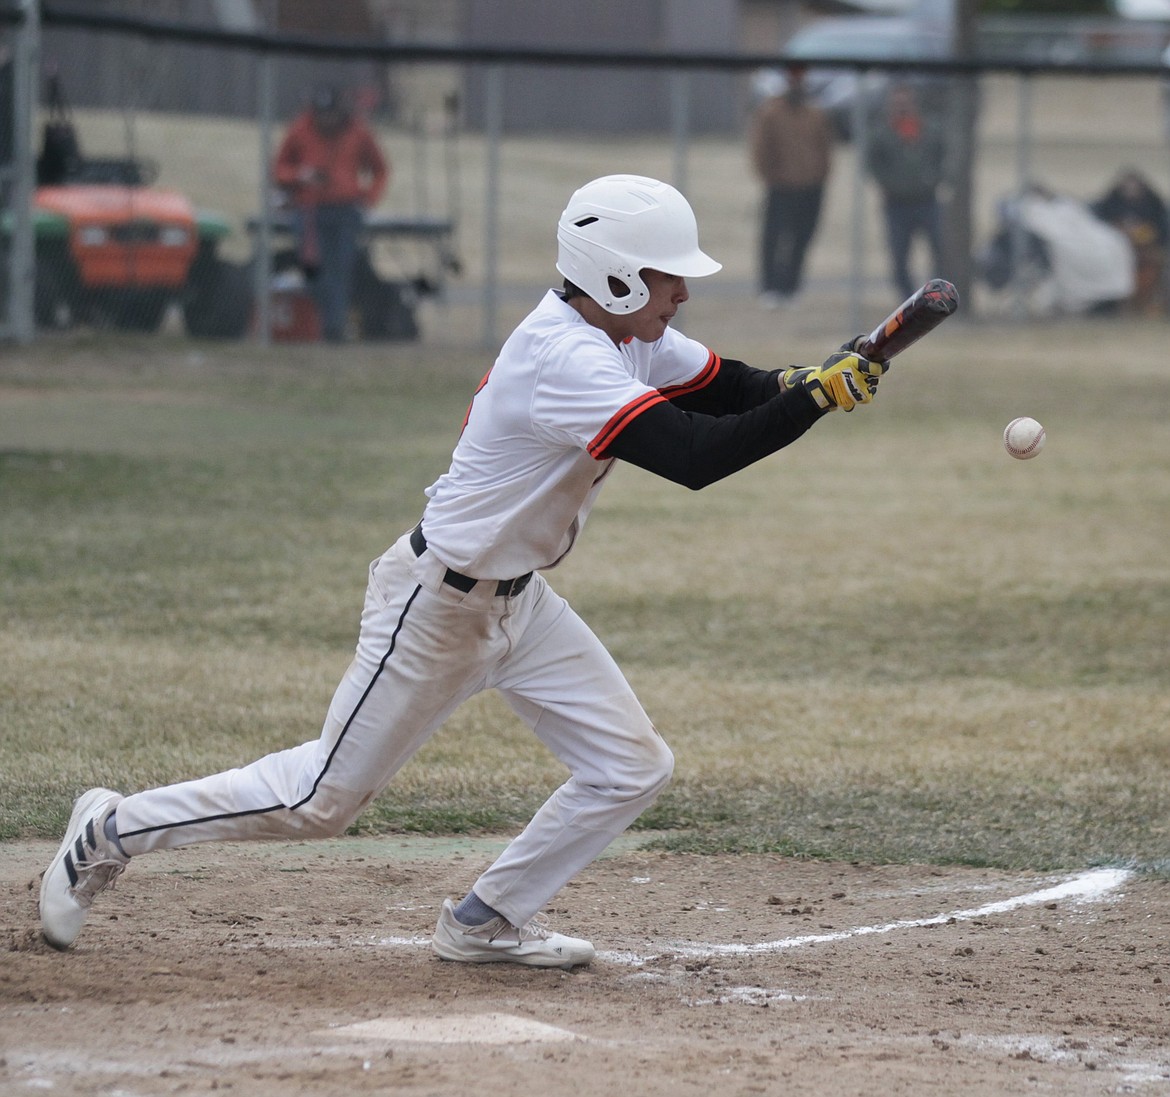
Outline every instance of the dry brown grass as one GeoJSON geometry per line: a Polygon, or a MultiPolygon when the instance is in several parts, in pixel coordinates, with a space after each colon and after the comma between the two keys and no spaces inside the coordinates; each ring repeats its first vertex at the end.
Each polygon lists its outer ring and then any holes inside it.
{"type": "MultiPolygon", "coordinates": [[[[822,855],[1046,866],[1117,858],[1156,863],[1164,852],[1170,699],[1165,623],[1170,612],[1170,473],[1162,416],[1169,382],[1160,365],[1160,327],[1100,322],[981,330],[956,319],[897,363],[872,408],[829,418],[794,448],[696,496],[629,468],[613,479],[574,557],[552,577],[612,648],[679,757],[677,784],[645,821],[690,848],[768,848],[822,855]],[[999,447],[1003,424],[1018,412],[1037,415],[1051,440],[1037,461],[1015,463],[999,447]]],[[[199,350],[128,341],[117,349],[77,344],[35,347],[4,367],[15,400],[3,402],[5,571],[11,617],[0,638],[4,664],[6,832],[53,833],[73,791],[98,780],[130,788],[197,774],[312,736],[352,645],[365,562],[417,515],[421,488],[439,470],[483,358],[439,348],[353,348],[330,360],[236,347],[199,350]]],[[[467,706],[396,782],[363,825],[449,830],[507,828],[522,820],[559,776],[557,766],[490,696],[467,706]]],[[[694,327],[730,325],[725,305],[695,303],[694,327]]],[[[760,355],[754,311],[742,309],[741,338],[760,355]]]]}
{"type": "MultiPolygon", "coordinates": [[[[612,648],[679,757],[677,784],[645,822],[696,848],[769,848],[820,855],[1044,865],[1165,858],[1168,774],[1170,469],[1164,421],[1170,393],[1163,322],[1065,320],[1020,324],[998,301],[981,299],[896,363],[873,408],[829,418],[795,448],[696,496],[628,468],[612,481],[576,554],[553,578],[612,648]],[[1014,463],[999,448],[1003,424],[1020,413],[1041,419],[1051,438],[1039,460],[1014,463]]],[[[475,347],[483,319],[476,302],[428,303],[420,347],[351,347],[327,357],[314,348],[196,347],[170,340],[69,339],[9,354],[0,366],[0,497],[7,616],[0,630],[3,833],[55,834],[75,790],[99,780],[130,788],[195,774],[312,736],[352,644],[366,561],[417,516],[422,488],[442,467],[464,404],[491,357],[475,347]]],[[[750,296],[756,191],[735,142],[697,141],[691,153],[692,192],[708,248],[726,262],[726,274],[695,288],[681,326],[720,351],[762,366],[818,359],[847,336],[849,264],[867,266],[866,321],[888,310],[875,217],[865,257],[849,252],[849,151],[843,149],[805,300],[789,313],[760,313],[750,296]]],[[[365,825],[454,829],[513,827],[559,777],[557,768],[492,697],[469,704],[370,812],[365,825]]],[[[669,173],[671,151],[665,142],[598,143],[520,139],[503,149],[506,295],[501,327],[527,310],[551,270],[550,223],[573,184],[609,169],[669,173]]],[[[1038,88],[1044,136],[1034,161],[1080,197],[1097,191],[1122,161],[1155,166],[1165,152],[1143,87],[1124,111],[1103,83],[1038,88]],[[1103,102],[1114,114],[1090,132],[1076,119],[1103,102]]],[[[250,211],[256,163],[246,134],[225,142],[222,125],[141,118],[143,153],[165,143],[164,179],[200,180],[203,200],[240,216],[250,211]]],[[[987,198],[1011,179],[1012,84],[991,86],[979,191],[987,198]]],[[[482,261],[482,195],[469,184],[463,238],[473,285],[482,261]]],[[[463,154],[468,180],[482,179],[483,149],[468,138],[463,154]]],[[[405,178],[412,151],[404,139],[396,151],[405,178]]]]}

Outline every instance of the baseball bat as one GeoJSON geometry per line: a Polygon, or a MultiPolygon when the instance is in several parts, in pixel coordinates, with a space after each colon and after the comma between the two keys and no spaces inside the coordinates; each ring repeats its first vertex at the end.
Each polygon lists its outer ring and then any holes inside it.
{"type": "Polygon", "coordinates": [[[855,351],[869,360],[887,361],[903,351],[930,332],[957,310],[959,302],[957,290],[953,284],[943,279],[936,278],[927,282],[901,304],[867,336],[859,341],[855,351]]]}

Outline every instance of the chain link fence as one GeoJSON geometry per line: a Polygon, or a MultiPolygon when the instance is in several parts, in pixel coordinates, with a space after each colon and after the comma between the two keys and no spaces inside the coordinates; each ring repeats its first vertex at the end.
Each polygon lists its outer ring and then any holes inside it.
{"type": "Polygon", "coordinates": [[[0,331],[12,330],[11,301],[12,268],[14,261],[12,250],[14,231],[11,214],[17,203],[17,196],[14,192],[19,174],[15,158],[16,146],[15,123],[16,117],[15,94],[15,31],[10,27],[0,25],[0,217],[4,218],[5,224],[0,234],[0,331]]]}
{"type": "MultiPolygon", "coordinates": [[[[451,44],[459,30],[449,5],[436,5],[441,43],[426,40],[433,27],[411,25],[414,43],[401,48],[341,46],[335,39],[224,31],[197,23],[179,0],[155,12],[179,22],[87,17],[70,8],[37,25],[33,0],[18,0],[0,27],[0,337],[22,339],[80,330],[124,331],[203,339],[307,340],[321,334],[312,278],[294,236],[296,213],[272,179],[272,160],[281,136],[311,89],[325,83],[345,89],[371,127],[393,170],[386,196],[365,218],[346,318],[348,340],[450,338],[452,308],[476,311],[481,323],[461,326],[459,338],[495,343],[498,317],[521,292],[547,284],[553,261],[549,211],[534,212],[528,184],[537,176],[564,197],[590,175],[633,168],[676,181],[704,213],[704,233],[728,256],[724,292],[754,294],[759,189],[746,162],[744,139],[756,71],[785,61],[781,53],[688,55],[478,49],[451,44]],[[568,105],[581,126],[534,125],[540,99],[554,99],[559,82],[579,88],[618,80],[657,106],[629,132],[613,117],[591,116],[588,102],[568,105]],[[718,112],[698,109],[715,96],[724,100],[718,112]]],[[[1087,203],[1125,167],[1140,169],[1164,194],[1170,191],[1170,139],[1165,72],[1148,64],[1124,68],[1033,62],[1021,68],[1002,61],[985,72],[975,65],[919,65],[941,93],[953,82],[977,81],[978,121],[974,135],[971,247],[981,253],[1002,229],[1003,202],[1036,179],[1087,203]]],[[[878,202],[859,159],[869,114],[855,116],[862,131],[838,148],[829,216],[816,248],[810,277],[846,293],[857,316],[872,282],[889,301],[878,202]]],[[[884,66],[837,63],[875,85],[888,76],[884,66]]],[[[986,302],[1012,287],[1011,278],[997,287],[978,287],[986,302]]]]}

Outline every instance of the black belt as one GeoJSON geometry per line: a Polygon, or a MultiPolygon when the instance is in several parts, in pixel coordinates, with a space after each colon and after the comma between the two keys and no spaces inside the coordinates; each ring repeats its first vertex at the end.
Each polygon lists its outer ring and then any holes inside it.
{"type": "MultiPolygon", "coordinates": [[[[515,578],[496,581],[496,596],[508,597],[520,594],[530,582],[533,572],[515,578]]],[[[470,592],[480,580],[464,575],[448,567],[443,578],[443,582],[465,593],[470,592]]],[[[421,556],[428,546],[420,525],[415,527],[410,534],[410,544],[416,556],[421,556]]]]}

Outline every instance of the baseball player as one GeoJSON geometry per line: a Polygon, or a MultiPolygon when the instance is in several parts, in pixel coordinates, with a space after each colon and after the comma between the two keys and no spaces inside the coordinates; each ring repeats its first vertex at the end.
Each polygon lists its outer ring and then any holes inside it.
{"type": "Polygon", "coordinates": [[[133,856],[205,841],[325,837],[340,834],[462,702],[483,689],[494,688],[566,767],[568,777],[460,902],[444,901],[431,944],[442,959],[569,968],[593,959],[592,943],[551,931],[540,909],[653,802],[672,777],[673,757],[603,644],[542,576],[570,553],[617,459],[696,490],[789,445],[828,412],[870,402],[885,367],[845,348],[818,367],[759,370],[719,355],[670,327],[691,279],[722,269],[700,249],[693,210],[677,189],[648,177],[617,175],[594,180],[573,193],[556,229],[562,290],[550,290],[513,332],[472,399],[449,469],[429,489],[420,522],[371,564],[355,658],[336,689],[319,738],[227,772],[123,797],[110,789],[91,789],[77,800],[63,842],[43,877],[39,902],[44,937],[60,950],[74,943],[95,895],[114,882],[133,856]]]}

